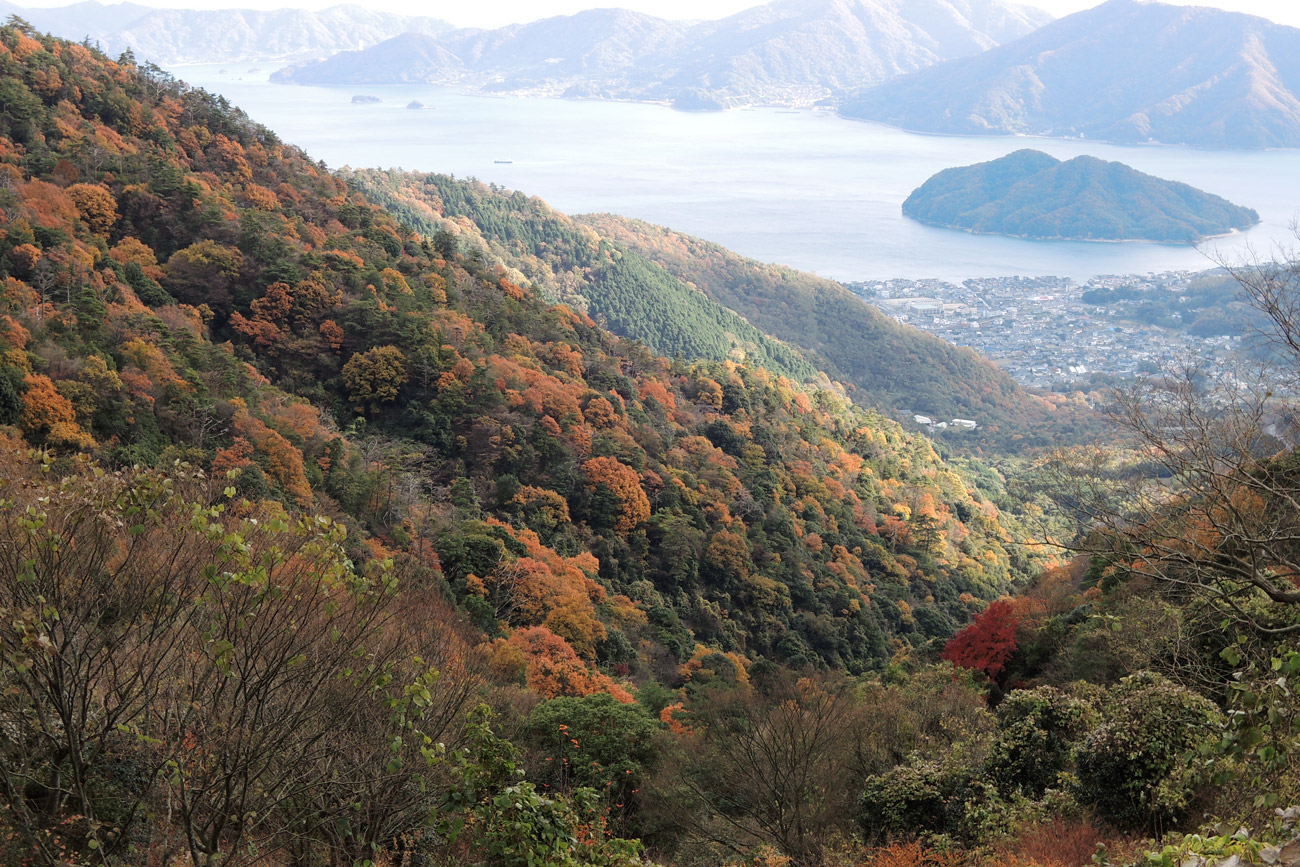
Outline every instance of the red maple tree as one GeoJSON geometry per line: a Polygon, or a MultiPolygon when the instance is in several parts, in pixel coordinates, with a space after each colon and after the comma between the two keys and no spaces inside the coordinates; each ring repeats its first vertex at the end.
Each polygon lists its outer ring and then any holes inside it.
{"type": "Polygon", "coordinates": [[[964,668],[981,670],[991,681],[997,681],[1017,649],[1016,632],[1020,622],[1009,600],[1000,600],[992,603],[968,626],[957,633],[945,646],[942,658],[964,668]]]}

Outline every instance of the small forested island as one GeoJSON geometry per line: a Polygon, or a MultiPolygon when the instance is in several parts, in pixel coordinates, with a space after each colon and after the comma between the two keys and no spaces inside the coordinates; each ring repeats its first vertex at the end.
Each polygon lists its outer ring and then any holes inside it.
{"type": "Polygon", "coordinates": [[[374,104],[382,102],[381,98],[371,95],[354,95],[350,101],[354,104],[374,104]]]}
{"type": "Polygon", "coordinates": [[[996,160],[940,171],[911,193],[902,206],[903,214],[922,223],[984,234],[996,234],[1044,240],[1141,241],[1193,244],[1203,238],[1249,228],[1260,221],[1257,212],[1180,182],[1161,179],[1119,163],[1083,155],[1064,162],[1038,150],[1022,149],[996,160]]]}

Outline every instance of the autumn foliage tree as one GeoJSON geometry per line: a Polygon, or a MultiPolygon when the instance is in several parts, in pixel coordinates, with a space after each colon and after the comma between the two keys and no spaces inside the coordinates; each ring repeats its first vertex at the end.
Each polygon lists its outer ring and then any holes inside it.
{"type": "Polygon", "coordinates": [[[95,234],[106,235],[118,218],[115,198],[110,190],[102,184],[93,184],[81,183],[70,186],[66,191],[74,203],[81,218],[95,234]]]}
{"type": "Polygon", "coordinates": [[[582,469],[588,480],[589,489],[598,494],[604,493],[612,499],[611,504],[616,511],[614,525],[619,532],[629,532],[650,518],[650,504],[635,470],[612,457],[596,457],[583,462],[582,469]]]}
{"type": "Polygon", "coordinates": [[[607,692],[621,702],[632,702],[631,695],[607,676],[589,668],[566,641],[543,625],[517,630],[511,635],[508,644],[522,651],[526,666],[525,675],[528,686],[546,698],[565,696],[584,696],[599,692],[607,692]]]}
{"type": "Polygon", "coordinates": [[[233,301],[234,286],[243,263],[243,255],[236,249],[206,238],[174,253],[166,263],[166,287],[179,299],[196,305],[205,303],[215,308],[228,308],[233,301]]]}
{"type": "Polygon", "coordinates": [[[945,647],[941,657],[961,667],[981,671],[992,683],[1000,682],[1018,648],[1016,634],[1019,623],[1012,604],[1009,600],[999,600],[992,603],[969,625],[956,634],[945,647]]]}
{"type": "Polygon", "coordinates": [[[408,377],[404,353],[396,347],[389,345],[354,354],[343,367],[343,377],[352,400],[358,408],[369,406],[372,411],[381,404],[395,400],[408,377]]]}
{"type": "Polygon", "coordinates": [[[24,380],[25,390],[22,396],[21,423],[29,434],[40,441],[77,448],[94,446],[94,441],[78,425],[74,405],[58,390],[47,376],[30,374],[24,380]]]}

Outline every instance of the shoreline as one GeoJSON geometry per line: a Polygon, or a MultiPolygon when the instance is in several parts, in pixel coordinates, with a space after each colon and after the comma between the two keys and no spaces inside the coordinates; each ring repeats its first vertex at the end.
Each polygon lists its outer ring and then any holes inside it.
{"type": "MultiPolygon", "coordinates": [[[[303,82],[292,79],[275,79],[276,70],[267,76],[269,83],[321,87],[406,87],[419,86],[459,88],[465,95],[492,98],[536,98],[655,105],[692,113],[725,112],[761,109],[797,112],[827,113],[848,121],[872,124],[917,136],[964,139],[968,138],[983,139],[997,138],[1041,140],[1137,148],[1182,148],[1205,151],[1232,150],[1246,152],[1296,151],[1300,148],[1231,146],[1150,140],[1139,141],[1046,133],[1015,132],[1010,130],[966,131],[945,131],[918,129],[882,120],[846,114],[837,106],[823,104],[823,100],[835,99],[836,94],[826,91],[811,101],[747,101],[720,107],[684,107],[676,105],[676,99],[627,96],[576,96],[548,92],[545,86],[538,90],[526,88],[496,92],[486,91],[482,86],[456,81],[433,82],[421,81],[375,83],[342,82],[336,83],[303,82]]],[[[567,89],[575,84],[562,85],[567,89]]]]}
{"type": "MultiPolygon", "coordinates": [[[[1050,243],[1074,242],[1094,244],[1150,244],[1162,246],[1185,248],[1195,248],[1208,241],[1219,240],[1245,234],[1249,229],[1244,230],[1235,228],[1223,233],[1199,236],[1192,241],[1179,241],[1139,238],[1127,238],[1123,239],[1028,235],[987,231],[981,231],[966,227],[923,220],[904,214],[905,218],[929,227],[962,232],[971,236],[1013,238],[1019,240],[1050,243]]],[[[1261,225],[1258,220],[1254,225],[1261,225]]]]}

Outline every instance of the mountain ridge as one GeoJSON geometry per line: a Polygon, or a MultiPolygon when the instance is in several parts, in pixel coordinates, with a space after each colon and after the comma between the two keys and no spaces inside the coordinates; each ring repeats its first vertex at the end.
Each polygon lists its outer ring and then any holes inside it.
{"type": "Polygon", "coordinates": [[[439,174],[353,169],[341,176],[425,233],[449,232],[507,270],[511,278],[606,321],[612,330],[670,356],[687,346],[708,347],[707,358],[751,359],[793,374],[810,366],[820,371],[815,387],[843,393],[840,382],[855,401],[904,420],[920,408],[943,417],[974,418],[981,424],[977,434],[959,434],[961,447],[1009,453],[1076,439],[1097,424],[1091,413],[1068,402],[1057,403],[1026,391],[1003,371],[971,351],[890,319],[834,281],[740,256],[716,244],[636,220],[606,214],[567,216],[524,194],[439,174]],[[669,318],[687,325],[687,310],[695,323],[682,332],[655,325],[669,318]],[[642,300],[648,295],[671,299],[658,313],[642,300]],[[720,326],[728,339],[706,336],[720,326]]]}
{"type": "Polygon", "coordinates": [[[129,3],[110,5],[90,0],[71,5],[45,8],[25,7],[10,3],[0,4],[0,12],[21,17],[37,28],[76,41],[88,39],[113,57],[129,49],[144,62],[168,65],[189,63],[299,61],[322,57],[344,50],[366,47],[406,32],[439,33],[453,29],[446,21],[425,16],[401,15],[374,10],[360,4],[342,3],[318,11],[290,8],[271,9],[207,9],[161,8],[129,3]]]}
{"type": "Polygon", "coordinates": [[[487,31],[457,31],[423,41],[411,57],[404,53],[411,45],[387,42],[362,52],[282,70],[273,80],[307,84],[451,83],[480,90],[525,92],[557,96],[637,99],[667,102],[686,108],[732,107],[757,103],[812,104],[846,88],[925,66],[944,58],[973,53],[1033,28],[1048,16],[992,0],[929,0],[905,5],[897,0],[778,0],[719,20],[687,24],[618,9],[595,10],[487,31]]]}
{"type": "Polygon", "coordinates": [[[1111,0],[1097,7],[1070,15],[978,56],[950,61],[869,88],[841,102],[840,113],[916,131],[950,134],[1023,134],[1130,142],[1155,142],[1212,147],[1300,147],[1300,30],[1241,13],[1134,0],[1111,0]]]}

